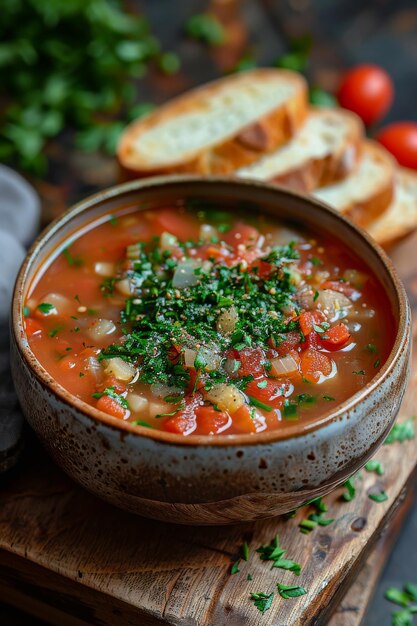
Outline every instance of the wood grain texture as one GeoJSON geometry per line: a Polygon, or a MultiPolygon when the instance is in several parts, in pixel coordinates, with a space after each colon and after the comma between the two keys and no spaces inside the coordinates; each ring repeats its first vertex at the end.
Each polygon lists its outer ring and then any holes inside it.
{"type": "MultiPolygon", "coordinates": [[[[199,528],[179,527],[131,516],[98,500],[74,484],[47,458],[36,442],[29,443],[24,463],[4,486],[0,498],[1,597],[19,604],[32,585],[29,608],[40,616],[42,603],[55,602],[56,610],[71,612],[84,624],[114,624],[113,605],[125,614],[123,624],[173,624],[183,626],[240,626],[244,625],[309,626],[326,624],[347,587],[359,574],[371,549],[402,503],[413,482],[417,459],[416,440],[382,447],[377,455],[388,471],[381,477],[365,471],[357,482],[358,497],[348,504],[340,500],[340,490],[328,496],[329,515],[336,520],[331,526],[316,529],[309,535],[301,535],[297,525],[307,511],[301,510],[293,520],[276,519],[226,528],[199,528]],[[285,571],[270,569],[254,551],[261,544],[268,543],[277,533],[288,556],[304,566],[300,577],[285,571]],[[283,601],[276,593],[271,609],[263,616],[249,600],[250,592],[273,592],[277,582],[303,585],[309,593],[301,598],[283,601]],[[230,575],[231,559],[237,557],[243,541],[249,542],[251,550],[249,562],[242,561],[239,574],[230,575]],[[389,501],[374,503],[366,496],[383,489],[389,494],[389,501]]],[[[413,308],[417,309],[417,268],[409,267],[417,237],[402,244],[392,255],[405,280],[413,308]]],[[[416,408],[417,353],[415,350],[412,380],[401,411],[401,419],[414,413],[416,408]]],[[[339,622],[336,626],[357,626],[358,622],[339,622]]]]}

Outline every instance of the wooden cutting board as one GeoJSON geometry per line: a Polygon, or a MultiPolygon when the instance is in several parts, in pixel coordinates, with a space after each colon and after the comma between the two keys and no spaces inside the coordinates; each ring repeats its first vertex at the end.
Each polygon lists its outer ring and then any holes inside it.
{"type": "MultiPolygon", "coordinates": [[[[179,527],[132,516],[98,500],[76,485],[49,460],[33,437],[29,435],[23,459],[13,474],[4,479],[0,495],[0,600],[14,604],[51,623],[61,626],[112,625],[241,626],[359,626],[389,546],[395,537],[408,504],[412,501],[417,463],[417,440],[383,446],[375,458],[383,462],[386,472],[382,477],[365,471],[357,481],[357,496],[350,504],[340,500],[341,489],[325,498],[334,524],[316,529],[309,536],[299,533],[298,522],[307,515],[305,508],[289,521],[282,518],[224,528],[179,527]],[[261,544],[269,543],[277,533],[287,556],[303,565],[301,575],[270,568],[254,550],[261,544]],[[284,600],[276,593],[270,610],[262,615],[249,599],[250,592],[272,592],[277,582],[302,585],[309,593],[297,599],[284,600]],[[230,575],[230,565],[245,540],[250,546],[249,562],[241,561],[239,574],[230,575]],[[372,502],[367,495],[384,489],[389,499],[381,503],[372,502]],[[370,553],[394,519],[395,524],[367,563],[370,553]]],[[[412,307],[416,311],[413,334],[417,342],[417,235],[394,249],[392,256],[407,287],[412,307]]],[[[402,407],[400,420],[410,417],[417,409],[417,353],[415,349],[411,383],[402,407]]]]}

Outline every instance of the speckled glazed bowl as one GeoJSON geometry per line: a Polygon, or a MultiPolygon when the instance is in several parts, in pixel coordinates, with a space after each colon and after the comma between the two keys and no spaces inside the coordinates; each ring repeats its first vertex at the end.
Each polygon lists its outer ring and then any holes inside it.
{"type": "Polygon", "coordinates": [[[51,455],[73,479],[98,496],[134,513],[167,521],[194,524],[226,524],[269,517],[288,512],[312,498],[324,495],[344,481],[369,459],[388,434],[399,408],[408,378],[410,343],[410,313],[404,289],[389,259],[368,237],[330,208],[304,196],[262,183],[236,181],[221,178],[165,177],[131,182],[102,192],[78,204],[49,226],[32,247],[18,277],[13,302],[12,346],[12,369],[17,392],[26,417],[51,455]],[[188,437],[134,426],[103,413],[73,396],[51,378],[32,353],[25,336],[22,320],[23,303],[32,279],[59,243],[95,216],[130,206],[155,207],[184,198],[203,198],[222,207],[238,208],[244,202],[246,209],[268,212],[283,219],[296,220],[337,236],[359,256],[379,278],[390,299],[397,324],[395,342],[386,364],[362,390],[302,430],[297,422],[283,431],[269,431],[254,435],[188,437]]]}

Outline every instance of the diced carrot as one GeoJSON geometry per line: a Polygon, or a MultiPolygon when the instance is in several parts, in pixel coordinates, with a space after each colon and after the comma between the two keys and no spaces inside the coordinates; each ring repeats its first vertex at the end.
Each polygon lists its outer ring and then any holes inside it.
{"type": "Polygon", "coordinates": [[[102,397],[97,400],[96,408],[119,419],[124,419],[126,414],[126,410],[114,399],[107,395],[103,395],[102,397]]]}
{"type": "Polygon", "coordinates": [[[202,393],[197,393],[192,396],[187,397],[185,401],[186,403],[185,408],[166,420],[162,425],[162,428],[168,432],[185,435],[186,436],[194,432],[197,426],[196,415],[196,409],[199,407],[202,400],[202,393]]]}
{"type": "Polygon", "coordinates": [[[323,346],[330,350],[334,349],[338,349],[342,347],[348,343],[351,336],[349,330],[344,323],[338,325],[331,328],[325,332],[325,338],[321,338],[321,342],[323,346]]]}
{"type": "Polygon", "coordinates": [[[240,432],[245,433],[252,433],[256,432],[256,425],[254,421],[251,416],[251,409],[247,404],[243,404],[238,410],[234,412],[233,417],[233,425],[234,429],[240,432]]]}
{"type": "Polygon", "coordinates": [[[33,318],[27,317],[29,318],[25,318],[24,325],[25,323],[25,331],[28,339],[35,335],[41,334],[43,330],[42,326],[35,320],[33,318]]]}
{"type": "Polygon", "coordinates": [[[318,311],[306,311],[300,314],[299,318],[299,322],[301,330],[304,336],[308,336],[314,329],[314,325],[318,325],[326,319],[324,315],[321,311],[317,310],[318,311]]]}
{"type": "Polygon", "coordinates": [[[276,381],[263,377],[262,378],[249,382],[244,390],[246,394],[264,403],[274,409],[281,409],[284,401],[282,393],[282,384],[278,381],[276,381]]]}
{"type": "Polygon", "coordinates": [[[225,411],[221,412],[217,410],[212,406],[201,406],[196,409],[197,427],[197,434],[209,435],[212,434],[218,434],[228,429],[231,425],[232,421],[229,413],[225,411]]]}
{"type": "Polygon", "coordinates": [[[331,360],[323,353],[313,348],[309,348],[302,353],[301,362],[301,370],[304,378],[308,381],[314,383],[318,382],[321,374],[326,376],[330,374],[332,369],[331,360]]]}

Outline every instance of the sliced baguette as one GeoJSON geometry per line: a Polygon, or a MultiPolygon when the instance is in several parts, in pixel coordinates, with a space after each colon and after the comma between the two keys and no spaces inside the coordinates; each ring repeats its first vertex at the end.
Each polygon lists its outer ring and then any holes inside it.
{"type": "Polygon", "coordinates": [[[290,139],[301,126],[307,114],[307,92],[306,83],[302,76],[293,72],[263,68],[250,71],[224,78],[191,91],[169,102],[126,128],[118,145],[117,155],[122,169],[128,177],[139,177],[159,173],[186,172],[205,174],[227,174],[258,159],[263,153],[270,152],[290,139]]]}
{"type": "Polygon", "coordinates": [[[404,168],[398,168],[396,178],[394,199],[385,213],[380,217],[367,226],[367,230],[376,241],[382,245],[389,246],[410,233],[417,228],[417,172],[404,168]]]}
{"type": "Polygon", "coordinates": [[[310,192],[317,188],[334,182],[344,178],[353,171],[359,158],[361,143],[364,131],[362,122],[356,115],[344,109],[336,108],[310,108],[308,116],[303,126],[297,135],[287,144],[270,154],[264,156],[259,160],[248,166],[240,169],[235,173],[239,176],[274,182],[287,186],[298,191],[310,192]]]}
{"type": "Polygon", "coordinates": [[[365,226],[372,222],[388,208],[393,198],[394,192],[395,168],[395,162],[392,156],[381,146],[374,142],[368,140],[363,143],[362,153],[358,166],[355,171],[341,182],[313,191],[314,196],[332,206],[361,226],[365,226]]]}

